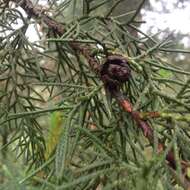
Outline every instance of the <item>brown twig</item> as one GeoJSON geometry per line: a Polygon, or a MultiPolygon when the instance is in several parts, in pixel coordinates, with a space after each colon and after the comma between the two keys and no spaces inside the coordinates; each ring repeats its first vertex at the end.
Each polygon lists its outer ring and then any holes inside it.
{"type": "MultiPolygon", "coordinates": [[[[148,139],[151,144],[153,144],[153,129],[149,126],[148,122],[141,119],[140,112],[134,111],[133,112],[133,108],[129,101],[123,98],[118,98],[118,94],[116,97],[116,98],[119,104],[123,109],[124,111],[128,112],[136,123],[139,128],[143,131],[144,136],[148,139]]],[[[186,171],[189,166],[190,168],[190,164],[187,161],[181,160],[180,163],[182,167],[183,174],[180,178],[180,183],[184,184],[182,186],[187,188],[184,189],[190,189],[190,183],[188,179],[186,177],[186,171]]],[[[175,153],[171,150],[170,149],[166,156],[167,163],[170,168],[171,166],[172,171],[175,171],[176,169],[176,163],[174,154],[175,153]]],[[[166,148],[165,145],[158,140],[158,153],[162,153],[166,148]]]]}
{"type": "MultiPolygon", "coordinates": [[[[15,0],[14,3],[19,6],[23,8],[27,15],[33,18],[36,18],[39,23],[43,22],[44,23],[53,31],[59,36],[62,36],[66,31],[62,24],[53,19],[47,15],[46,15],[41,6],[38,5],[34,6],[32,2],[29,0],[15,0]]],[[[94,72],[99,73],[99,65],[97,61],[93,56],[90,46],[88,45],[83,46],[78,43],[74,42],[70,42],[69,44],[73,49],[74,50],[82,54],[87,60],[91,68],[94,72]]]]}
{"type": "MultiPolygon", "coordinates": [[[[148,122],[142,119],[140,115],[140,112],[137,111],[133,111],[133,108],[129,101],[123,98],[118,98],[116,97],[117,100],[120,105],[124,110],[125,111],[131,114],[131,116],[137,124],[138,127],[142,129],[144,136],[148,139],[150,143],[153,143],[153,129],[149,126],[148,122]]],[[[170,166],[175,169],[176,167],[174,155],[172,151],[169,151],[166,157],[166,159],[169,163],[170,166]]],[[[158,152],[161,153],[165,148],[165,147],[160,141],[158,147],[158,152]]],[[[181,164],[185,166],[189,166],[189,165],[186,161],[182,161],[181,164]]]]}

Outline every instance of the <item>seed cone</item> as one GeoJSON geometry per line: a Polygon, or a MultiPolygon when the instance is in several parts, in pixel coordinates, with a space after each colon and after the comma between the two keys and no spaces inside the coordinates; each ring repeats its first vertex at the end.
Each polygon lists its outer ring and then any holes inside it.
{"type": "Polygon", "coordinates": [[[111,55],[110,57],[109,55],[105,62],[102,66],[100,72],[101,78],[105,85],[108,90],[114,90],[119,89],[122,83],[126,82],[130,79],[131,75],[131,71],[127,60],[121,56],[119,55],[111,55]]]}

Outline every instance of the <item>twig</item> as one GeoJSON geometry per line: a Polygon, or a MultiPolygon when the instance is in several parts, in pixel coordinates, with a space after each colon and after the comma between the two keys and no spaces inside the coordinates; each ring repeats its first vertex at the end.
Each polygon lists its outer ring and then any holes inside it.
{"type": "MultiPolygon", "coordinates": [[[[142,129],[144,136],[148,139],[151,144],[153,144],[153,129],[149,126],[148,122],[141,119],[140,112],[134,111],[133,112],[133,108],[130,102],[123,98],[118,98],[119,96],[114,97],[116,98],[119,104],[124,110],[125,111],[129,113],[133,119],[137,124],[137,126],[141,129],[142,129]]],[[[167,162],[168,160],[168,165],[174,169],[176,169],[176,163],[173,151],[170,150],[167,154],[166,157],[167,162]]],[[[165,148],[165,145],[160,142],[159,141],[158,148],[158,153],[162,153],[165,148]]],[[[181,165],[185,168],[190,165],[185,161],[181,160],[181,165]]],[[[122,97],[121,95],[120,97],[122,97]]]]}
{"type": "MultiPolygon", "coordinates": [[[[66,31],[62,24],[56,21],[44,13],[41,6],[35,6],[35,8],[30,0],[25,0],[19,1],[21,0],[16,0],[15,3],[24,9],[27,14],[32,17],[37,19],[41,18],[41,20],[36,20],[39,22],[43,22],[59,36],[61,37],[66,31]]],[[[99,72],[99,65],[95,58],[92,55],[91,49],[90,46],[85,45],[84,47],[79,44],[80,43],[74,42],[69,42],[70,46],[76,51],[81,53],[87,60],[91,68],[97,73],[99,72]]]]}

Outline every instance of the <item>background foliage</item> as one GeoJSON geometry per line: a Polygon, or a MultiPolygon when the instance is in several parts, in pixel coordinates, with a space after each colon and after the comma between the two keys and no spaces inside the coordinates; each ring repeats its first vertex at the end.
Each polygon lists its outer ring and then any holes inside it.
{"type": "Polygon", "coordinates": [[[1,189],[78,189],[159,189],[187,189],[189,185],[189,167],[190,151],[188,146],[189,140],[190,103],[189,98],[190,87],[189,72],[169,62],[166,58],[169,53],[189,53],[185,50],[176,50],[170,35],[161,40],[154,36],[142,32],[138,27],[141,23],[140,11],[145,2],[137,1],[137,3],[123,0],[114,1],[102,0],[83,0],[47,1],[47,5],[39,8],[38,1],[33,1],[33,9],[38,10],[39,15],[29,14],[20,6],[25,1],[1,1],[0,6],[0,105],[1,161],[0,185],[1,189]],[[125,112],[113,97],[106,93],[102,82],[89,63],[88,57],[74,49],[72,44],[77,44],[91,52],[99,65],[103,64],[109,52],[120,54],[126,57],[129,63],[132,74],[132,78],[122,86],[122,91],[125,96],[133,105],[133,109],[143,114],[150,112],[159,112],[159,118],[144,118],[150,125],[154,132],[154,142],[150,143],[139,128],[129,113],[125,112]],[[44,13],[62,24],[65,32],[61,36],[44,21],[44,13]],[[27,37],[27,29],[33,25],[38,32],[39,42],[30,42],[27,37]],[[171,167],[166,158],[171,149],[174,154],[175,167],[171,167]],[[159,142],[163,143],[164,149],[159,152],[159,142]],[[129,9],[122,10],[128,4],[129,9]]]}

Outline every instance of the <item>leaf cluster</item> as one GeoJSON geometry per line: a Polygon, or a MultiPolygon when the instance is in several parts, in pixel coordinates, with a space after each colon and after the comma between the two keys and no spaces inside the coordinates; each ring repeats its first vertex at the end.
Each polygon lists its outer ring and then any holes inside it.
{"type": "Polygon", "coordinates": [[[12,148],[16,157],[22,158],[28,171],[27,176],[19,180],[21,185],[36,182],[36,186],[42,189],[106,189],[165,189],[169,189],[173,187],[186,186],[181,178],[183,170],[180,160],[190,161],[188,142],[190,138],[189,129],[190,113],[190,102],[189,98],[190,88],[189,73],[163,59],[167,52],[182,53],[188,53],[184,51],[172,49],[172,42],[169,37],[160,42],[156,41],[154,37],[145,34],[136,27],[135,19],[139,12],[142,5],[134,12],[125,13],[133,16],[126,22],[121,22],[117,19],[124,15],[112,16],[112,12],[117,5],[123,1],[119,0],[110,7],[107,6],[108,0],[84,0],[78,1],[74,0],[58,1],[51,0],[45,11],[63,24],[65,32],[61,37],[43,23],[43,17],[31,19],[30,15],[26,16],[17,8],[18,4],[0,3],[0,121],[1,125],[0,132],[6,139],[1,149],[12,148]],[[154,119],[146,118],[154,131],[154,142],[151,146],[128,113],[124,112],[113,98],[111,101],[105,91],[103,83],[93,71],[84,57],[71,48],[70,43],[77,43],[85,47],[90,47],[97,62],[101,65],[109,52],[119,53],[126,57],[132,72],[132,77],[128,83],[122,86],[122,91],[127,99],[133,104],[135,110],[142,112],[158,111],[161,117],[154,119]],[[62,134],[51,155],[47,160],[45,156],[47,136],[49,126],[48,119],[54,111],[60,111],[63,116],[62,134]],[[32,43],[27,37],[27,30],[33,24],[42,29],[38,29],[40,40],[32,43]],[[167,154],[171,149],[175,152],[176,171],[171,171],[165,160],[167,154]],[[167,148],[159,155],[158,150],[158,139],[160,139],[167,148]],[[102,7],[107,11],[100,14],[102,7]]]}

